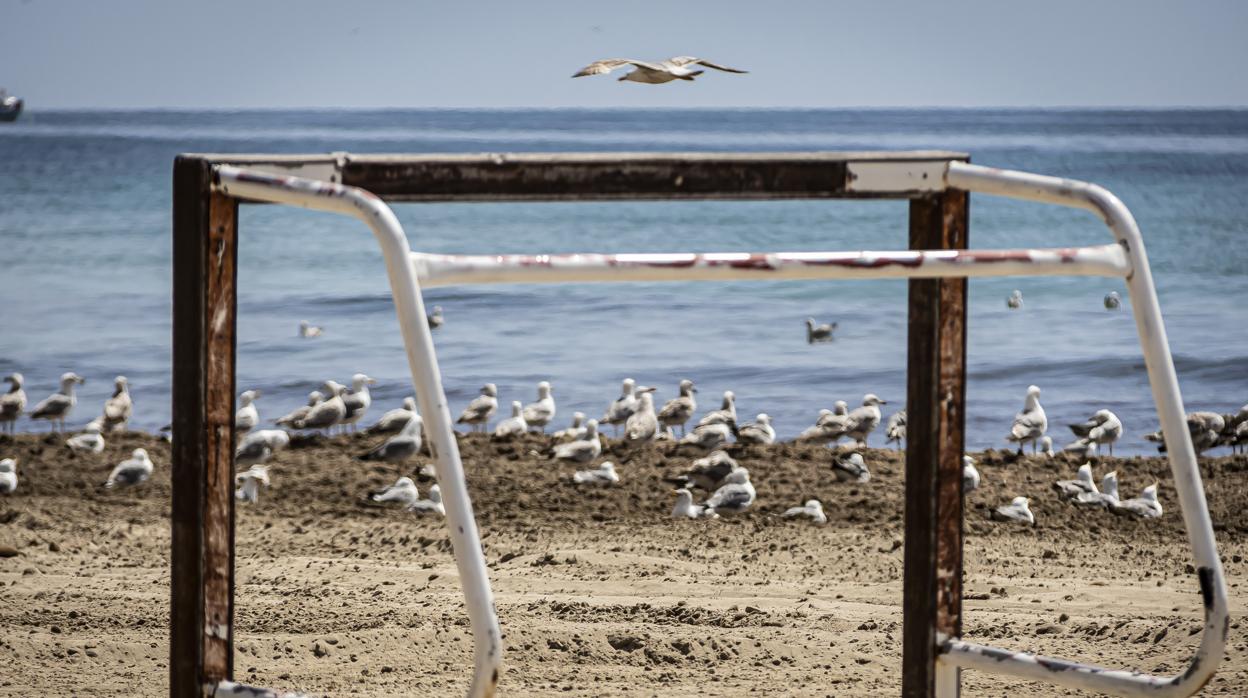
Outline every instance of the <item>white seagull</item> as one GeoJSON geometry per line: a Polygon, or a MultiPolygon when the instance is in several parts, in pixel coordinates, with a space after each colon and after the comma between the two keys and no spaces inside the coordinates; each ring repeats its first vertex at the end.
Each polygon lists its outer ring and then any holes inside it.
{"type": "Polygon", "coordinates": [[[973,458],[967,455],[962,456],[963,470],[962,474],[963,480],[963,495],[979,488],[981,478],[980,474],[975,466],[975,462],[973,458]]]}
{"type": "Polygon", "coordinates": [[[293,427],[300,430],[309,429],[328,431],[340,422],[346,414],[346,407],[344,401],[344,395],[347,390],[346,386],[341,385],[334,381],[330,380],[325,382],[324,386],[329,397],[316,405],[310,407],[305,416],[293,423],[293,427]]]}
{"type": "Polygon", "coordinates": [[[444,323],[443,310],[441,306],[435,306],[433,308],[432,313],[427,316],[427,320],[430,330],[434,330],[440,328],[444,323]]]}
{"type": "Polygon", "coordinates": [[[553,438],[558,441],[573,441],[582,438],[586,431],[585,422],[585,413],[579,412],[574,412],[572,423],[568,428],[558,431],[553,434],[553,438]]]}
{"type": "Polygon", "coordinates": [[[1139,497],[1115,502],[1110,502],[1107,507],[1115,514],[1140,518],[1157,518],[1162,515],[1163,509],[1157,498],[1157,490],[1158,486],[1156,483],[1145,488],[1139,497]]]}
{"type": "Polygon", "coordinates": [[[756,498],[756,490],[750,481],[749,472],[746,468],[742,467],[731,472],[725,479],[725,483],[708,498],[704,505],[704,516],[741,513],[747,510],[754,502],[756,498]]]}
{"type": "Polygon", "coordinates": [[[435,483],[429,488],[429,497],[426,499],[418,499],[407,506],[407,510],[419,514],[436,513],[445,517],[445,509],[439,485],[435,483]]]}
{"type": "Polygon", "coordinates": [[[775,431],[771,424],[771,418],[765,413],[759,413],[754,422],[741,426],[738,431],[738,439],[739,443],[768,445],[774,443],[776,435],[775,431]]]}
{"type": "Polygon", "coordinates": [[[376,380],[362,373],[353,374],[352,390],[343,397],[343,401],[346,412],[341,422],[341,427],[345,431],[348,426],[354,431],[356,423],[362,418],[371,404],[371,394],[367,385],[376,384],[376,380]]]}
{"type": "Polygon", "coordinates": [[[854,452],[841,456],[834,457],[831,467],[836,478],[841,481],[864,483],[870,481],[870,473],[861,454],[854,452]]]}
{"type": "Polygon", "coordinates": [[[105,431],[116,431],[123,430],[127,427],[133,411],[133,404],[128,388],[128,382],[125,376],[120,375],[115,377],[113,395],[106,401],[101,418],[102,424],[105,431]]]}
{"type": "Polygon", "coordinates": [[[311,325],[308,321],[305,320],[300,322],[299,332],[299,336],[303,338],[312,338],[321,336],[324,330],[320,327],[311,325]]]}
{"type": "Polygon", "coordinates": [[[371,499],[376,502],[397,502],[405,507],[409,507],[420,499],[418,490],[414,482],[411,478],[404,476],[397,479],[395,483],[379,493],[372,495],[371,499]]]}
{"type": "Polygon", "coordinates": [[[679,389],[680,393],[678,397],[668,401],[658,413],[657,418],[660,425],[665,428],[680,426],[682,435],[685,433],[685,424],[692,416],[696,410],[697,404],[694,395],[697,391],[692,380],[684,379],[680,383],[679,389]]]}
{"type": "Polygon", "coordinates": [[[671,514],[672,518],[681,519],[695,519],[700,518],[703,514],[704,508],[700,505],[694,503],[691,491],[685,488],[682,488],[671,491],[676,495],[676,501],[671,514]]]}
{"type": "Polygon", "coordinates": [[[294,427],[295,423],[301,421],[306,417],[313,407],[323,401],[324,397],[320,391],[311,391],[308,396],[308,400],[307,404],[276,420],[275,423],[280,426],[289,426],[294,427]]]}
{"type": "Polygon", "coordinates": [[[0,423],[8,433],[13,433],[15,428],[15,422],[25,409],[27,399],[23,387],[24,378],[21,373],[14,373],[5,376],[3,380],[10,383],[9,391],[0,396],[0,423]]]}
{"type": "Polygon", "coordinates": [[[1018,443],[1019,453],[1023,453],[1023,447],[1025,443],[1032,442],[1034,454],[1037,450],[1037,445],[1047,430],[1048,423],[1046,414],[1039,400],[1040,388],[1032,384],[1028,388],[1023,410],[1015,415],[1010,434],[1006,437],[1007,441],[1018,443]]]}
{"type": "Polygon", "coordinates": [[[806,335],[808,344],[813,344],[819,342],[829,342],[834,340],[833,333],[839,327],[837,323],[816,324],[815,318],[808,318],[805,322],[806,328],[806,335]]]}
{"type": "Polygon", "coordinates": [[[654,410],[652,394],[655,388],[643,387],[637,390],[639,397],[639,403],[635,412],[626,420],[625,431],[622,441],[626,448],[633,449],[637,448],[645,443],[655,440],[658,432],[658,421],[654,410]]]}
{"type": "Polygon", "coordinates": [[[250,432],[243,438],[235,452],[235,463],[246,466],[265,463],[275,454],[288,446],[290,442],[290,434],[284,430],[267,429],[250,432]]]}
{"type": "Polygon", "coordinates": [[[695,486],[709,492],[714,491],[723,484],[725,479],[731,472],[740,468],[739,463],[724,451],[717,450],[705,457],[693,461],[689,469],[673,481],[695,486]]]}
{"type": "Polygon", "coordinates": [[[242,393],[239,398],[240,406],[235,415],[235,432],[239,437],[244,435],[259,424],[259,417],[258,410],[254,402],[261,394],[259,390],[249,390],[242,393]]]}
{"type": "Polygon", "coordinates": [[[65,418],[69,415],[77,401],[74,392],[74,385],[86,383],[83,378],[72,372],[63,373],[60,379],[60,388],[58,392],[53,394],[36,405],[29,414],[31,419],[44,419],[59,425],[59,429],[63,431],[65,418]]]}
{"type": "Polygon", "coordinates": [[[419,452],[422,444],[421,433],[422,419],[417,415],[413,414],[409,420],[399,432],[381,444],[360,456],[364,460],[371,460],[382,461],[394,464],[402,464],[419,452]]]}
{"type": "Polygon", "coordinates": [[[782,515],[783,518],[808,518],[818,525],[822,525],[827,523],[827,518],[821,503],[817,500],[813,499],[805,502],[803,506],[788,508],[782,515]]]}
{"type": "Polygon", "coordinates": [[[697,426],[705,426],[713,424],[724,424],[728,425],[730,429],[736,429],[737,419],[737,414],[735,404],[735,393],[730,390],[724,391],[720,409],[709,412],[700,419],[697,426]]]}
{"type": "Polygon", "coordinates": [[[582,464],[591,462],[601,454],[601,442],[598,436],[598,421],[590,419],[586,425],[586,430],[584,435],[581,439],[557,445],[553,454],[556,459],[582,464]]]}
{"type": "Polygon", "coordinates": [[[1117,475],[1116,471],[1111,471],[1102,477],[1100,489],[1076,495],[1070,502],[1080,506],[1093,506],[1107,508],[1117,503],[1119,499],[1117,475]]]}
{"type": "Polygon", "coordinates": [[[492,383],[487,383],[481,389],[481,394],[471,402],[462,412],[457,420],[458,424],[469,424],[473,431],[485,431],[489,419],[495,412],[498,406],[496,385],[492,383]]]}
{"type": "Polygon", "coordinates": [[[139,448],[133,451],[132,457],[118,464],[111,472],[105,484],[105,488],[112,488],[119,485],[124,486],[130,486],[139,484],[148,480],[153,472],[154,466],[145,449],[139,448]]]}
{"type": "Polygon", "coordinates": [[[267,465],[254,464],[246,471],[236,474],[235,481],[238,488],[235,492],[235,498],[240,501],[255,504],[258,500],[258,493],[261,486],[269,487],[270,481],[267,465]]]}
{"type": "Polygon", "coordinates": [[[907,417],[906,410],[902,409],[890,416],[885,428],[886,443],[896,443],[899,449],[902,449],[902,445],[906,438],[907,417]]]}
{"type": "Polygon", "coordinates": [[[729,442],[731,437],[731,429],[727,423],[714,423],[697,426],[679,440],[679,446],[693,446],[707,452],[717,448],[729,442]]]}
{"type": "Polygon", "coordinates": [[[1096,492],[1096,488],[1093,476],[1091,463],[1085,463],[1078,468],[1076,480],[1060,480],[1054,483],[1053,487],[1061,500],[1072,500],[1080,495],[1096,492]]]}
{"type": "Polygon", "coordinates": [[[104,450],[106,443],[101,431],[101,425],[97,422],[92,422],[85,426],[84,431],[67,439],[66,444],[73,451],[100,453],[104,450]]]}
{"type": "Polygon", "coordinates": [[[1076,443],[1082,442],[1098,446],[1108,446],[1110,456],[1113,456],[1113,445],[1121,436],[1123,432],[1123,426],[1120,420],[1114,413],[1107,409],[1098,410],[1090,419],[1080,424],[1070,424],[1069,428],[1080,439],[1076,443]]]}
{"type": "Polygon", "coordinates": [[[383,414],[381,418],[372,426],[365,429],[365,433],[372,435],[396,433],[402,429],[413,416],[419,416],[415,397],[405,397],[403,403],[403,407],[390,410],[383,414]]]}
{"type": "Polygon", "coordinates": [[[1022,496],[1018,496],[1013,499],[1010,504],[1000,506],[993,510],[991,516],[994,520],[1003,521],[1011,521],[1035,525],[1035,518],[1029,507],[1029,498],[1022,496]]]}
{"type": "Polygon", "coordinates": [[[1006,300],[1008,309],[1017,309],[1022,307],[1023,301],[1022,293],[1019,289],[1014,289],[1006,300]]]}
{"type": "Polygon", "coordinates": [[[536,427],[544,433],[546,427],[556,415],[556,404],[552,394],[551,384],[547,381],[541,381],[538,385],[538,400],[523,407],[524,420],[528,429],[536,427]]]}
{"type": "Polygon", "coordinates": [[[627,378],[623,380],[621,394],[605,411],[600,423],[604,425],[609,424],[616,428],[617,436],[619,425],[624,424],[638,408],[639,402],[635,390],[636,385],[634,379],[627,378]]]}
{"type": "Polygon", "coordinates": [[[835,401],[834,410],[820,409],[815,425],[806,429],[797,437],[797,441],[814,441],[826,444],[834,444],[847,434],[851,426],[847,404],[843,401],[835,401]]]}
{"type": "Polygon", "coordinates": [[[695,77],[701,75],[705,71],[692,69],[688,66],[698,65],[725,72],[743,74],[747,71],[727,67],[699,58],[688,56],[680,56],[657,62],[642,61],[631,59],[606,59],[595,61],[573,75],[573,78],[596,75],[606,74],[622,66],[630,65],[636,68],[618,79],[620,81],[629,81],[648,84],[661,84],[677,80],[693,81],[695,77]]]}
{"type": "Polygon", "coordinates": [[[855,409],[849,413],[849,429],[845,435],[856,441],[861,448],[865,448],[870,434],[879,424],[882,417],[879,405],[888,404],[874,394],[868,393],[864,397],[862,406],[855,409]]]}
{"type": "Polygon", "coordinates": [[[507,439],[516,436],[523,435],[527,430],[527,424],[523,415],[523,407],[521,402],[517,401],[512,401],[512,413],[510,417],[500,422],[493,431],[493,438],[498,439],[507,439]]]}
{"type": "Polygon", "coordinates": [[[10,458],[6,458],[0,461],[0,494],[11,494],[16,490],[18,482],[15,459],[10,458]]]}
{"type": "Polygon", "coordinates": [[[608,461],[603,463],[596,469],[575,472],[572,479],[575,484],[594,485],[612,485],[619,482],[619,477],[615,470],[614,463],[608,461]]]}

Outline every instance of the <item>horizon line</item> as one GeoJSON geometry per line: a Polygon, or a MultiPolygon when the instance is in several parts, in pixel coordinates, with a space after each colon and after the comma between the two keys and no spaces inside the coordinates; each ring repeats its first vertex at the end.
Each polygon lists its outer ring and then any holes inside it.
{"type": "Polygon", "coordinates": [[[680,111],[698,110],[737,111],[1036,111],[1248,111],[1248,104],[1240,105],[943,105],[895,105],[891,106],[869,105],[837,106],[786,105],[770,106],[730,105],[719,106],[707,105],[673,106],[604,105],[596,106],[566,105],[542,106],[527,105],[509,106],[234,106],[183,106],[161,105],[139,106],[106,106],[86,105],[58,106],[34,109],[28,105],[23,108],[23,113],[91,111],[135,112],[152,111],[239,112],[288,111],[341,111],[345,112],[388,111],[590,111],[617,110],[680,111]]]}

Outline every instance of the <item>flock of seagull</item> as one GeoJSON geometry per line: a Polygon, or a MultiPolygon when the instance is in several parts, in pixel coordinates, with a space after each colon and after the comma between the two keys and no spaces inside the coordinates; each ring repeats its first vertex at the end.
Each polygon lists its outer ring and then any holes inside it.
{"type": "MultiPolygon", "coordinates": [[[[776,442],[776,432],[766,412],[747,422],[739,421],[734,391],[725,391],[718,407],[698,416],[697,387],[689,378],[679,383],[677,396],[656,407],[653,388],[627,377],[599,420],[576,412],[569,427],[555,432],[545,455],[556,462],[580,466],[568,480],[576,486],[609,486],[621,480],[615,462],[601,460],[605,438],[599,427],[610,426],[619,443],[615,451],[626,464],[643,446],[657,441],[674,444],[672,452],[698,456],[683,472],[665,477],[675,488],[674,518],[711,518],[750,510],[758,497],[749,473],[724,450],[729,443],[768,445],[776,442]]],[[[259,389],[242,392],[235,418],[237,465],[248,468],[236,475],[238,501],[257,503],[261,489],[271,484],[268,461],[292,443],[356,430],[372,404],[369,387],[377,382],[366,374],[356,373],[348,386],[329,379],[299,408],[272,421],[280,428],[260,428],[259,389]]],[[[868,393],[852,411],[843,400],[820,412],[796,440],[829,446],[831,471],[840,481],[870,482],[870,471],[861,451],[882,423],[886,442],[903,446],[906,436],[906,412],[902,409],[884,420],[881,397],[868,393]]],[[[1062,450],[1088,462],[1080,467],[1076,478],[1053,484],[1061,497],[1074,505],[1104,508],[1119,514],[1151,519],[1161,515],[1156,483],[1145,488],[1138,498],[1119,499],[1116,471],[1106,474],[1097,489],[1090,460],[1103,450],[1112,456],[1113,446],[1123,435],[1122,421],[1105,408],[1084,421],[1068,425],[1075,439],[1062,450]]],[[[510,401],[510,415],[489,426],[499,407],[497,385],[485,384],[455,422],[497,440],[508,440],[533,431],[545,433],[555,420],[557,407],[551,382],[541,381],[534,402],[510,401]]],[[[385,439],[357,457],[402,466],[424,451],[435,457],[414,398],[407,397],[401,407],[387,411],[364,432],[385,439]]],[[[69,450],[102,453],[107,433],[125,430],[134,410],[125,376],[116,376],[113,393],[98,416],[64,442],[69,450]]],[[[1235,414],[1189,413],[1188,426],[1199,453],[1219,445],[1238,450],[1248,443],[1248,408],[1247,404],[1235,414]]],[[[1005,440],[1016,445],[1020,455],[1029,443],[1033,454],[1054,455],[1048,417],[1040,401],[1040,387],[1029,386],[1022,409],[1015,416],[1005,440]]],[[[73,390],[85,380],[73,372],[62,374],[60,390],[34,406],[27,415],[62,430],[77,401],[73,390]]],[[[437,484],[423,498],[411,477],[403,477],[371,500],[397,503],[409,511],[445,513],[437,484]]],[[[135,486],[150,479],[155,464],[141,447],[114,468],[104,484],[105,488],[135,486]]],[[[0,397],[0,427],[11,434],[26,405],[22,374],[5,376],[11,388],[0,397]]],[[[1020,496],[991,512],[994,519],[1035,524],[1028,497],[1020,496]]],[[[786,510],[782,516],[826,523],[827,517],[818,499],[786,510]]],[[[15,459],[0,460],[0,494],[18,488],[15,459]]],[[[971,456],[963,457],[963,486],[966,493],[979,487],[981,477],[971,456]]],[[[1164,446],[1164,436],[1158,432],[1144,436],[1164,446]]],[[[436,478],[432,465],[425,465],[421,477],[436,478]]]]}

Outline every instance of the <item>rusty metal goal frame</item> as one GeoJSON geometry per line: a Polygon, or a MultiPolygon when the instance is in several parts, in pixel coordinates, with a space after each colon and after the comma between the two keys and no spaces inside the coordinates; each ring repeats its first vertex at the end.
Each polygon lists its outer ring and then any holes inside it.
{"type": "Polygon", "coordinates": [[[961,668],[974,668],[1122,695],[1191,695],[1211,677],[1221,659],[1228,622],[1225,584],[1142,239],[1130,212],[1109,191],[1086,183],[974,166],[961,152],[902,152],[710,154],[347,155],[181,155],[174,163],[173,210],[174,293],[173,463],[170,696],[278,695],[233,683],[234,515],[233,472],[238,210],[239,201],[289,204],[353,215],[370,225],[382,247],[417,393],[435,444],[453,546],[476,642],[471,696],[493,695],[501,662],[501,637],[419,288],[456,283],[732,279],[909,278],[904,612],[902,695],[955,697],[961,668]],[[961,460],[964,443],[967,276],[1060,275],[1118,276],[1126,281],[1197,567],[1205,614],[1205,633],[1187,672],[1173,678],[1113,670],[977,645],[961,640],[963,515],[961,460]],[[455,256],[413,253],[386,202],[497,202],[501,201],[847,199],[909,199],[909,251],[817,253],[455,256]],[[968,210],[971,190],[1091,210],[1112,230],[1114,245],[1047,250],[968,250],[968,210]]]}

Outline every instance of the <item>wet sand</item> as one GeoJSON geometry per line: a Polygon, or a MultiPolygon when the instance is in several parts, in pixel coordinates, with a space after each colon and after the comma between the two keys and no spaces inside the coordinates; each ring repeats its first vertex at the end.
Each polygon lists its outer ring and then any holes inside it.
{"type": "MultiPolygon", "coordinates": [[[[734,454],[751,472],[760,497],[753,511],[731,519],[675,522],[668,517],[673,499],[661,476],[687,465],[693,455],[669,455],[670,445],[655,445],[618,468],[623,482],[609,489],[579,490],[567,483],[574,468],[544,458],[541,436],[503,445],[473,435],[461,441],[507,646],[501,694],[602,696],[735,695],[865,696],[898,694],[900,677],[903,467],[898,451],[869,450],[870,484],[839,484],[831,474],[826,449],[788,444],[737,450],[734,454]],[[782,520],[776,514],[811,497],[824,501],[829,526],[782,520]]],[[[237,507],[236,678],[243,682],[330,695],[456,694],[466,688],[471,639],[443,521],[373,504],[366,495],[418,470],[423,458],[402,469],[354,460],[372,440],[360,435],[284,452],[273,461],[273,487],[261,492],[259,504],[237,507]]],[[[114,435],[103,455],[72,455],[57,436],[0,437],[0,456],[19,460],[20,490],[0,503],[0,695],[167,695],[169,453],[167,444],[142,434],[114,435]],[[142,445],[158,465],[151,483],[114,492],[101,487],[110,468],[142,445]]],[[[1116,467],[1126,497],[1159,479],[1164,517],[1140,522],[1064,505],[1049,488],[1052,481],[1073,476],[1076,463],[988,452],[979,459],[984,484],[967,501],[965,635],[998,646],[1153,672],[1180,673],[1197,644],[1201,618],[1198,586],[1164,459],[1099,459],[1095,476],[1116,467]],[[1019,493],[1033,497],[1035,528],[990,522],[986,512],[1019,493]]],[[[1209,499],[1231,588],[1232,627],[1227,659],[1203,695],[1248,695],[1248,631],[1240,625],[1248,505],[1248,456],[1202,459],[1209,499]]],[[[965,695],[1066,695],[1060,689],[967,671],[965,695]]]]}

